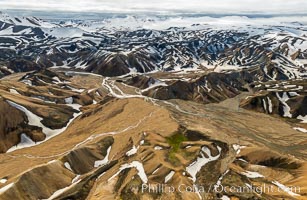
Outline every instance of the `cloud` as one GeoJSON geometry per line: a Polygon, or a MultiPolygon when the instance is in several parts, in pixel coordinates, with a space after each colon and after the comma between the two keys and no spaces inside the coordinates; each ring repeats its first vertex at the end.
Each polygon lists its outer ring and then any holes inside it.
{"type": "Polygon", "coordinates": [[[0,0],[0,8],[5,9],[18,9],[41,10],[79,11],[120,12],[133,12],[137,11],[142,12],[188,12],[195,13],[193,12],[206,13],[262,13],[281,14],[288,13],[286,14],[302,13],[306,14],[307,2],[306,0],[263,0],[153,0],[149,2],[145,2],[145,0],[66,0],[59,1],[53,0],[0,0]]]}

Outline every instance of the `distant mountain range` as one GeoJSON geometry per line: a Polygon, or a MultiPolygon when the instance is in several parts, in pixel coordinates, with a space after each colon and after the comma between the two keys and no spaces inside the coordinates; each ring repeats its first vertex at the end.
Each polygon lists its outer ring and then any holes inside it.
{"type": "Polygon", "coordinates": [[[85,17],[69,14],[51,15],[43,20],[37,17],[14,17],[1,12],[0,19],[0,200],[25,199],[97,200],[106,199],[215,199],[219,200],[306,199],[307,161],[306,140],[307,124],[307,16],[269,16],[265,17],[184,15],[104,14],[85,17]],[[144,184],[182,186],[199,189],[203,187],[205,191],[159,192],[141,191],[144,184]],[[216,191],[222,187],[246,188],[243,192],[216,191]],[[275,192],[247,190],[260,185],[273,188],[275,192]]]}
{"type": "Polygon", "coordinates": [[[125,18],[111,18],[100,21],[64,21],[57,23],[50,23],[34,17],[26,17],[18,18],[2,14],[0,18],[0,40],[1,54],[0,61],[2,65],[1,71],[3,75],[11,72],[28,71],[35,69],[58,66],[69,66],[87,71],[109,76],[122,75],[131,71],[148,72],[156,70],[169,71],[191,69],[214,69],[214,71],[240,70],[246,68],[257,68],[265,74],[264,79],[281,79],[305,77],[306,73],[304,69],[307,54],[306,50],[307,44],[303,25],[296,23],[288,23],[284,25],[269,26],[257,24],[253,26],[247,23],[251,20],[243,17],[227,17],[216,22],[191,24],[186,27],[168,27],[172,21],[187,25],[188,21],[178,18],[152,18],[129,16],[125,18]],[[223,28],[223,22],[232,20],[239,24],[223,28]],[[238,23],[242,18],[243,23],[238,23]],[[145,29],[146,25],[151,29],[145,29]]]}

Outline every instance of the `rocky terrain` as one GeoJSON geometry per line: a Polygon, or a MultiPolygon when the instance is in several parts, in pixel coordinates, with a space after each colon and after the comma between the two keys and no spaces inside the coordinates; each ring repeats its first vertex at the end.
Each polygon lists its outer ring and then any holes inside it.
{"type": "MultiPolygon", "coordinates": [[[[16,18],[3,14],[0,18],[0,50],[1,54],[0,61],[2,66],[1,71],[3,75],[15,72],[28,71],[55,66],[67,66],[107,76],[117,76],[126,74],[132,71],[141,73],[155,71],[183,71],[194,69],[205,69],[212,70],[217,72],[250,68],[258,70],[259,80],[299,78],[306,76],[306,64],[305,60],[307,56],[306,48],[307,44],[305,31],[306,26],[289,23],[284,26],[266,26],[262,25],[233,27],[229,29],[216,28],[205,24],[194,24],[190,27],[172,27],[165,29],[141,29],[137,27],[132,29],[122,28],[118,25],[114,24],[115,28],[103,29],[102,27],[111,25],[115,22],[103,23],[99,29],[93,21],[91,26],[86,23],[82,26],[78,23],[49,23],[36,18],[16,18]]],[[[129,19],[134,23],[140,23],[136,18],[129,19]]]]}
{"type": "MultiPolygon", "coordinates": [[[[43,199],[89,199],[93,200],[110,199],[215,199],[230,200],[268,199],[272,200],[287,199],[307,199],[307,137],[306,25],[292,23],[281,26],[250,26],[226,28],[212,27],[207,24],[194,24],[188,27],[174,27],[159,29],[113,27],[106,21],[100,23],[49,22],[33,17],[15,18],[1,13],[0,23],[0,200],[19,199],[32,200],[43,199]]],[[[136,21],[140,23],[148,23],[153,21],[136,21]]]]}

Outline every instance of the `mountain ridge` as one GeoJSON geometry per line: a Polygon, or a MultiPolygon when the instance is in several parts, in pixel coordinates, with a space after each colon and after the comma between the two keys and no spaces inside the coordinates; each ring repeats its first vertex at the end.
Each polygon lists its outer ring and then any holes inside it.
{"type": "Polygon", "coordinates": [[[199,18],[193,23],[187,18],[147,17],[134,16],[96,20],[74,20],[46,21],[36,18],[12,18],[7,16],[0,19],[0,199],[6,200],[17,199],[92,199],[209,199],[235,200],[266,199],[307,199],[306,175],[307,159],[306,142],[307,90],[307,49],[306,26],[304,20],[297,22],[272,23],[269,18],[262,21],[241,17],[228,17],[220,19],[199,18]],[[176,187],[173,193],[142,191],[143,186],[157,186],[161,184],[176,187]],[[274,190],[258,192],[249,189],[265,185],[274,190]],[[216,191],[222,187],[246,188],[242,191],[216,191]],[[179,186],[205,190],[178,191],[179,186]]]}

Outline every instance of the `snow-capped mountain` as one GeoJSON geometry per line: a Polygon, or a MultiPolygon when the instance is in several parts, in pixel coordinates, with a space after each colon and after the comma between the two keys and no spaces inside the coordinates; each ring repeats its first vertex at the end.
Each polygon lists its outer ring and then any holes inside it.
{"type": "Polygon", "coordinates": [[[43,20],[32,16],[30,17],[13,17],[7,14],[0,11],[0,19],[2,28],[4,28],[4,26],[14,25],[15,26],[23,26],[36,27],[40,27],[51,28],[56,26],[56,25],[43,20]]]}
{"type": "Polygon", "coordinates": [[[209,17],[205,16],[159,15],[107,15],[103,18],[89,19],[69,19],[58,16],[54,19],[43,20],[35,17],[14,17],[1,13],[0,20],[0,200],[25,199],[70,199],[77,200],[125,199],[244,199],[306,199],[307,161],[306,141],[307,125],[307,20],[289,17],[251,18],[240,16],[209,17]],[[143,188],[146,184],[172,186],[178,188],[187,187],[188,191],[179,192],[175,190],[169,193],[157,189],[157,193],[143,188]],[[217,191],[221,186],[243,188],[242,192],[217,191]],[[253,186],[265,185],[275,191],[253,191],[253,186]]]}
{"type": "Polygon", "coordinates": [[[217,28],[207,24],[193,24],[187,27],[169,27],[165,29],[145,29],[144,27],[153,27],[160,22],[170,23],[171,19],[154,17],[154,19],[130,16],[123,19],[113,18],[100,21],[94,21],[75,22],[69,21],[56,24],[51,24],[36,18],[25,18],[19,19],[2,14],[0,37],[1,37],[0,45],[2,53],[2,60],[6,60],[1,64],[14,72],[56,66],[68,66],[108,76],[121,75],[134,71],[143,73],[158,70],[165,71],[177,71],[191,69],[208,69],[216,71],[240,70],[246,68],[260,68],[266,79],[280,79],[305,77],[306,51],[307,44],[306,39],[305,26],[288,23],[282,26],[261,26],[254,22],[255,26],[247,24],[248,20],[225,29],[221,26],[217,28]],[[126,25],[131,29],[129,30],[120,25],[126,25]],[[14,59],[16,55],[20,55],[18,60],[14,59]]]}

